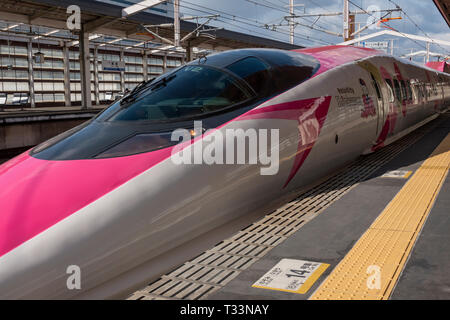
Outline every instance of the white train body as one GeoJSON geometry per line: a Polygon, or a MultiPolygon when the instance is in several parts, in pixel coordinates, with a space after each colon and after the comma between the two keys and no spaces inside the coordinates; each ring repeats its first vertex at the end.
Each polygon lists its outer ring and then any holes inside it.
{"type": "MultiPolygon", "coordinates": [[[[100,157],[93,152],[101,143],[95,144],[95,140],[107,141],[108,125],[103,126],[102,120],[114,107],[89,123],[38,147],[0,166],[0,299],[120,298],[204,250],[231,232],[243,227],[259,214],[266,213],[285,199],[290,198],[364,154],[376,151],[436,117],[450,105],[450,76],[372,50],[339,46],[301,50],[290,55],[298,54],[309,59],[311,75],[298,83],[258,101],[243,111],[232,109],[233,116],[218,115],[217,125],[208,125],[224,134],[230,129],[279,130],[279,147],[271,149],[279,154],[279,169],[276,175],[261,175],[261,165],[243,164],[220,164],[176,165],[171,157],[174,146],[120,156],[100,157]],[[81,272],[81,289],[67,288],[68,266],[77,266],[81,272]],[[79,141],[91,140],[93,145],[75,153],[76,148],[83,148],[79,141]],[[92,125],[98,134],[92,135],[92,125]]],[[[263,60],[286,54],[280,51],[254,49],[218,54],[203,62],[195,61],[187,66],[208,65],[215,68],[225,68],[219,62],[223,56],[227,66],[251,56],[263,60]]],[[[269,78],[267,86],[276,86],[277,79],[269,78]]],[[[99,150],[103,152],[112,146],[114,139],[99,150]]],[[[194,138],[194,144],[202,142],[206,135],[194,138]]],[[[116,125],[126,131],[128,121],[116,125]]],[[[168,88],[173,84],[167,81],[163,86],[168,88]]]]}

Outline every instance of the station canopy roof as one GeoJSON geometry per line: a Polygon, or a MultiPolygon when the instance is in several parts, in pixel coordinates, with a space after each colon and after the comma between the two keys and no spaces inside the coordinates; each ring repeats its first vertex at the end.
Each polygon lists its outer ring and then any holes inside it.
{"type": "Polygon", "coordinates": [[[434,2],[441,13],[445,20],[449,26],[450,28],[450,0],[434,0],[434,2]]]}
{"type": "MultiPolygon", "coordinates": [[[[106,44],[121,41],[129,41],[129,48],[138,49],[146,49],[150,48],[163,50],[171,46],[146,32],[141,25],[157,25],[174,23],[172,18],[146,11],[142,11],[126,18],[122,18],[122,12],[123,6],[96,1],[88,0],[2,0],[0,8],[0,20],[22,24],[31,30],[30,26],[41,26],[47,28],[43,35],[56,38],[64,32],[67,36],[65,41],[71,41],[72,45],[77,45],[77,36],[69,32],[66,24],[68,16],[67,7],[74,4],[78,5],[81,10],[81,21],[86,32],[95,35],[90,38],[91,42],[98,43],[102,41],[106,44]]],[[[247,48],[251,47],[288,49],[302,48],[288,43],[223,29],[210,32],[216,37],[196,37],[189,44],[193,47],[197,47],[208,50],[220,51],[230,49],[247,48]]],[[[186,21],[180,21],[181,37],[182,38],[197,28],[197,24],[186,21]]],[[[150,30],[157,31],[157,34],[167,39],[173,39],[174,35],[173,27],[167,26],[150,30]]],[[[27,30],[20,31],[20,25],[0,28],[1,34],[12,32],[27,34],[27,30]]]]}

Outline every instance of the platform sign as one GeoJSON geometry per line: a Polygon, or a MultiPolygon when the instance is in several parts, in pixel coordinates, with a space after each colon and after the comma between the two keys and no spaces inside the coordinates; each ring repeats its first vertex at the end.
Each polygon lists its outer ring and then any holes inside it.
{"type": "Polygon", "coordinates": [[[322,274],[330,265],[324,263],[290,259],[283,259],[251,286],[251,287],[266,289],[289,292],[301,294],[305,294],[322,274]]]}
{"type": "Polygon", "coordinates": [[[396,170],[395,171],[391,171],[386,173],[383,175],[382,174],[382,178],[394,178],[403,179],[407,179],[411,176],[412,172],[413,171],[396,170]]]}
{"type": "Polygon", "coordinates": [[[44,54],[40,52],[36,52],[33,56],[33,61],[34,59],[35,64],[43,64],[45,61],[45,56],[44,54]]]}
{"type": "Polygon", "coordinates": [[[125,62],[123,61],[113,61],[103,60],[102,62],[102,66],[104,71],[125,71],[125,62]]]}
{"type": "Polygon", "coordinates": [[[381,50],[387,52],[389,45],[390,44],[386,41],[370,42],[364,41],[366,42],[362,42],[363,47],[370,48],[377,50],[381,50]]]}

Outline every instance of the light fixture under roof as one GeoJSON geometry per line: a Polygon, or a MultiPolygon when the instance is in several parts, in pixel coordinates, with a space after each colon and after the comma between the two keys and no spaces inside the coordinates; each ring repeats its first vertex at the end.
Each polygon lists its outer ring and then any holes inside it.
{"type": "Polygon", "coordinates": [[[99,47],[106,46],[107,44],[111,44],[124,40],[124,38],[119,38],[117,39],[116,39],[109,41],[105,43],[100,44],[99,47]]]}
{"type": "Polygon", "coordinates": [[[41,35],[34,37],[33,36],[33,40],[35,40],[43,37],[44,36],[48,36],[52,34],[56,33],[60,31],[59,29],[54,29],[56,30],[52,30],[42,35],[41,35]]]}

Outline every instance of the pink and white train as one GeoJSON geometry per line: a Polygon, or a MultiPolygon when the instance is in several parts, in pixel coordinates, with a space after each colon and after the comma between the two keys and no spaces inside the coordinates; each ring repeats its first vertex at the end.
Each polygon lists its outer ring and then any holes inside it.
{"type": "Polygon", "coordinates": [[[48,141],[0,166],[0,299],[60,299],[119,298],[197,254],[230,232],[243,227],[251,218],[263,213],[364,154],[374,152],[435,118],[450,105],[450,76],[373,50],[343,46],[333,46],[292,51],[252,49],[224,52],[194,61],[154,80],[145,83],[90,121],[48,141]],[[192,131],[192,144],[198,143],[207,135],[193,130],[194,120],[201,120],[205,128],[223,131],[230,129],[279,129],[279,135],[279,160],[279,169],[276,175],[260,175],[260,166],[247,164],[223,165],[176,165],[170,158],[176,145],[170,138],[174,129],[183,128],[192,131]],[[67,285],[69,266],[79,266],[82,288],[70,290],[67,285]]]}

